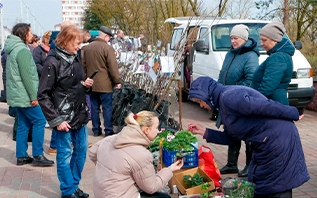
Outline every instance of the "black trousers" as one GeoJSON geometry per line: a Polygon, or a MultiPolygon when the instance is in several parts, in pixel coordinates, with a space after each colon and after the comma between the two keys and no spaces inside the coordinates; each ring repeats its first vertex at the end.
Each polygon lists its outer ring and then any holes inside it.
{"type": "Polygon", "coordinates": [[[157,192],[153,194],[148,194],[144,192],[140,192],[140,197],[143,198],[171,198],[169,195],[161,192],[157,192]]]}
{"type": "Polygon", "coordinates": [[[292,198],[292,190],[287,190],[289,191],[286,191],[279,193],[267,195],[263,195],[255,194],[253,198],[292,198]]]}

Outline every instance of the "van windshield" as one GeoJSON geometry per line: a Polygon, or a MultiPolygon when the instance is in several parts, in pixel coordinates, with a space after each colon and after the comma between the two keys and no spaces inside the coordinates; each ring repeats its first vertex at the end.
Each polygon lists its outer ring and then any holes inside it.
{"type": "MultiPolygon", "coordinates": [[[[230,33],[232,29],[236,24],[222,24],[220,25],[216,25],[212,27],[211,34],[212,41],[213,51],[227,51],[230,49],[231,45],[230,37],[230,33]]],[[[264,51],[264,49],[261,45],[261,43],[259,33],[261,29],[267,23],[242,23],[245,25],[249,27],[249,37],[254,39],[257,41],[257,45],[259,49],[259,51],[264,51]]]]}

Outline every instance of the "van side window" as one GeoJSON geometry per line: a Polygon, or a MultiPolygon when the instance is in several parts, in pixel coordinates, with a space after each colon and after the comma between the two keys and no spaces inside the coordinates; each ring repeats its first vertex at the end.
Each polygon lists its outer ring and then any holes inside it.
{"type": "Polygon", "coordinates": [[[202,40],[204,44],[203,44],[206,49],[210,49],[209,48],[210,32],[209,32],[207,27],[202,27],[200,30],[199,36],[199,40],[202,40]]]}
{"type": "Polygon", "coordinates": [[[187,44],[192,46],[195,42],[196,42],[199,28],[198,26],[192,26],[194,27],[189,27],[188,32],[187,40],[187,44]]]}
{"type": "MultiPolygon", "coordinates": [[[[212,43],[213,47],[212,46],[213,51],[227,51],[231,48],[230,33],[232,29],[235,24],[222,24],[220,25],[216,25],[212,27],[211,32],[212,43]]],[[[245,25],[249,27],[249,38],[253,38],[257,43],[257,45],[260,51],[264,51],[263,46],[262,48],[259,34],[260,30],[265,24],[266,23],[242,23],[245,25]]]]}
{"type": "Polygon", "coordinates": [[[176,48],[181,38],[183,30],[183,28],[176,28],[178,29],[174,29],[172,36],[170,48],[172,50],[176,50],[176,48]]]}
{"type": "Polygon", "coordinates": [[[213,49],[215,51],[227,51],[230,49],[231,45],[230,36],[230,32],[232,27],[222,26],[215,26],[212,30],[213,49]]]}

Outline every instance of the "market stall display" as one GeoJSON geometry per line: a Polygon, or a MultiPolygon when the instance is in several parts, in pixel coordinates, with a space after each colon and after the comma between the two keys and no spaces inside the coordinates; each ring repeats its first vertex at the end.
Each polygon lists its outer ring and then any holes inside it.
{"type": "MultiPolygon", "coordinates": [[[[122,81],[123,87],[121,90],[114,90],[113,97],[113,114],[114,120],[113,124],[118,126],[117,133],[121,129],[124,123],[124,119],[128,112],[136,113],[142,110],[150,110],[155,111],[159,114],[159,118],[162,128],[177,131],[183,127],[177,123],[181,121],[181,117],[178,122],[174,119],[168,111],[170,103],[168,100],[168,95],[172,90],[175,93],[178,91],[178,86],[175,80],[181,70],[184,58],[184,43],[182,42],[178,43],[178,50],[174,55],[174,57],[169,57],[165,56],[164,47],[161,47],[161,43],[159,40],[157,46],[149,46],[148,52],[144,53],[137,51],[133,51],[133,46],[130,51],[116,48],[117,60],[122,81]]],[[[173,96],[173,97],[177,97],[174,93],[173,96]]]]}

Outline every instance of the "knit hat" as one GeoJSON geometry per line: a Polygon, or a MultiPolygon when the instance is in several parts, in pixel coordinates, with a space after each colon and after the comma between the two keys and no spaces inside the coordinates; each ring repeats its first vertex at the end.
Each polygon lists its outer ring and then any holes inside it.
{"type": "Polygon", "coordinates": [[[240,24],[236,25],[232,28],[230,35],[230,37],[232,36],[236,36],[241,38],[245,40],[248,40],[249,34],[249,29],[246,25],[240,24]]]}
{"type": "Polygon", "coordinates": [[[260,35],[262,35],[271,39],[275,41],[279,42],[281,41],[283,36],[285,33],[285,28],[283,24],[281,22],[277,21],[274,21],[264,26],[260,31],[260,35]]]}

